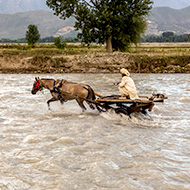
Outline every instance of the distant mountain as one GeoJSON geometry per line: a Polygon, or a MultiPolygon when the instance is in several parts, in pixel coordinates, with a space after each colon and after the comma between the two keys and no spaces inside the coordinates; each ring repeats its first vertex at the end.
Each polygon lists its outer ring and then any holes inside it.
{"type": "MultiPolygon", "coordinates": [[[[37,11],[22,12],[13,14],[0,14],[0,39],[4,38],[15,39],[24,38],[27,30],[28,25],[32,24],[37,25],[39,31],[41,35],[41,38],[53,36],[76,37],[77,33],[74,29],[75,19],[71,18],[64,20],[58,18],[60,17],[55,16],[52,11],[46,11],[41,10],[37,11]]],[[[147,18],[148,26],[146,34],[150,34],[159,35],[166,31],[171,31],[178,34],[190,33],[190,6],[185,8],[177,10],[167,7],[159,7],[153,8],[149,17],[147,18]]]]}
{"type": "Polygon", "coordinates": [[[148,18],[148,29],[146,33],[149,34],[153,34],[158,35],[164,32],[165,31],[171,31],[177,34],[179,34],[190,33],[190,6],[182,9],[180,9],[178,10],[167,7],[159,7],[153,8],[149,17],[148,18]]]}
{"type": "Polygon", "coordinates": [[[41,33],[41,38],[47,37],[54,36],[64,35],[66,37],[70,37],[69,33],[73,34],[70,36],[76,36],[76,33],[73,26],[74,26],[75,22],[74,18],[70,18],[65,20],[63,20],[53,14],[53,12],[49,11],[45,11],[39,10],[41,11],[32,11],[19,13],[11,14],[0,14],[0,39],[5,38],[13,39],[24,38],[27,30],[28,25],[32,24],[37,25],[40,35],[41,33]]]}

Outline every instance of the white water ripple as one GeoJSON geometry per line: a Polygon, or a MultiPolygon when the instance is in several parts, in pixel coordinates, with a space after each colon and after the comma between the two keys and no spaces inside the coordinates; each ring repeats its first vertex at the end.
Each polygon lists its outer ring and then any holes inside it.
{"type": "MultiPolygon", "coordinates": [[[[0,150],[0,189],[37,190],[35,189],[46,190],[82,190],[131,189],[135,190],[144,189],[151,190],[158,189],[190,189],[190,150],[189,146],[190,134],[190,92],[189,88],[190,80],[190,75],[186,74],[133,74],[131,75],[135,82],[139,94],[150,96],[152,92],[157,93],[166,93],[168,99],[163,103],[156,103],[152,111],[145,115],[138,113],[133,113],[130,118],[125,115],[117,115],[112,111],[101,113],[89,109],[83,113],[75,101],[69,101],[62,105],[58,102],[51,103],[51,110],[48,110],[46,101],[52,97],[47,89],[32,96],[31,91],[35,75],[5,75],[1,74],[0,77],[1,88],[0,93],[0,150]]],[[[82,82],[90,85],[99,94],[106,95],[119,94],[117,87],[112,84],[120,80],[120,74],[48,74],[38,76],[59,79],[63,78],[75,82],[82,82]]]]}

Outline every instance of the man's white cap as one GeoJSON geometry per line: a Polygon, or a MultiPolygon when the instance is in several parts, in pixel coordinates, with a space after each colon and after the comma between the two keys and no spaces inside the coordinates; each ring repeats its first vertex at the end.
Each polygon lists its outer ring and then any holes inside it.
{"type": "Polygon", "coordinates": [[[128,78],[130,75],[130,74],[128,70],[123,68],[121,70],[120,68],[120,73],[125,74],[128,78]]]}

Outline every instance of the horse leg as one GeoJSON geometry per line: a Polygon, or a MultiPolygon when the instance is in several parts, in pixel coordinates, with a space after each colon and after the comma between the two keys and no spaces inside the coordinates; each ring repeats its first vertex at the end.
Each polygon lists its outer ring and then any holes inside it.
{"type": "Polygon", "coordinates": [[[60,93],[58,96],[59,101],[60,99],[60,101],[62,105],[65,101],[63,97],[62,97],[60,93]]]}
{"type": "Polygon", "coordinates": [[[55,97],[52,97],[51,99],[47,101],[48,107],[49,110],[50,108],[50,102],[57,101],[59,100],[55,97]]]}
{"type": "Polygon", "coordinates": [[[87,101],[86,101],[88,104],[90,108],[94,110],[96,108],[99,112],[105,112],[97,105],[96,104],[94,108],[94,105],[93,104],[87,101]]]}
{"type": "Polygon", "coordinates": [[[79,99],[76,99],[77,102],[81,108],[83,112],[87,109],[86,108],[83,103],[83,100],[79,99]]]}
{"type": "Polygon", "coordinates": [[[87,101],[86,101],[90,108],[94,110],[96,108],[91,104],[93,103],[91,103],[87,101]]]}
{"type": "MultiPolygon", "coordinates": [[[[54,101],[58,100],[57,101],[59,100],[62,105],[65,101],[63,97],[62,98],[61,93],[53,92],[51,94],[52,96],[53,97],[57,100],[52,100],[54,101]]],[[[53,99],[54,98],[52,98],[52,99],[53,99]]]]}

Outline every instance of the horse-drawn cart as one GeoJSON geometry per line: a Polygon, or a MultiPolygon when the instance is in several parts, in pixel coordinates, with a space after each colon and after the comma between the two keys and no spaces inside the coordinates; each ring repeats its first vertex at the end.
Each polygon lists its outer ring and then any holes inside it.
{"type": "Polygon", "coordinates": [[[155,104],[153,103],[158,102],[163,102],[165,101],[163,100],[168,98],[164,95],[166,94],[154,94],[150,97],[146,96],[139,96],[139,99],[131,100],[133,99],[128,99],[125,97],[121,97],[120,95],[116,95],[106,96],[100,97],[95,100],[96,104],[101,107],[104,111],[106,111],[110,109],[114,109],[116,113],[122,113],[130,116],[131,113],[136,112],[141,112],[144,114],[148,113],[147,112],[146,110],[151,111],[153,108],[155,104]]]}
{"type": "Polygon", "coordinates": [[[95,104],[97,109],[100,111],[106,111],[110,109],[114,109],[116,113],[122,113],[130,116],[131,113],[136,112],[141,112],[145,114],[147,113],[146,110],[151,111],[153,107],[155,102],[163,102],[165,101],[163,100],[168,98],[163,94],[154,94],[150,97],[144,96],[139,96],[139,99],[127,99],[126,97],[122,97],[119,95],[103,96],[96,93],[94,93],[93,89],[88,85],[87,85],[80,83],[75,83],[64,80],[44,79],[37,78],[34,82],[33,87],[31,93],[35,94],[39,91],[44,89],[45,88],[49,89],[52,96],[52,98],[51,99],[47,101],[48,107],[49,107],[50,102],[57,101],[61,101],[61,104],[62,103],[68,100],[72,100],[75,99],[84,112],[85,108],[86,109],[83,103],[85,101],[89,104],[90,108],[94,109],[93,103],[94,104],[95,104]],[[95,95],[99,97],[97,99],[95,95]]]}

